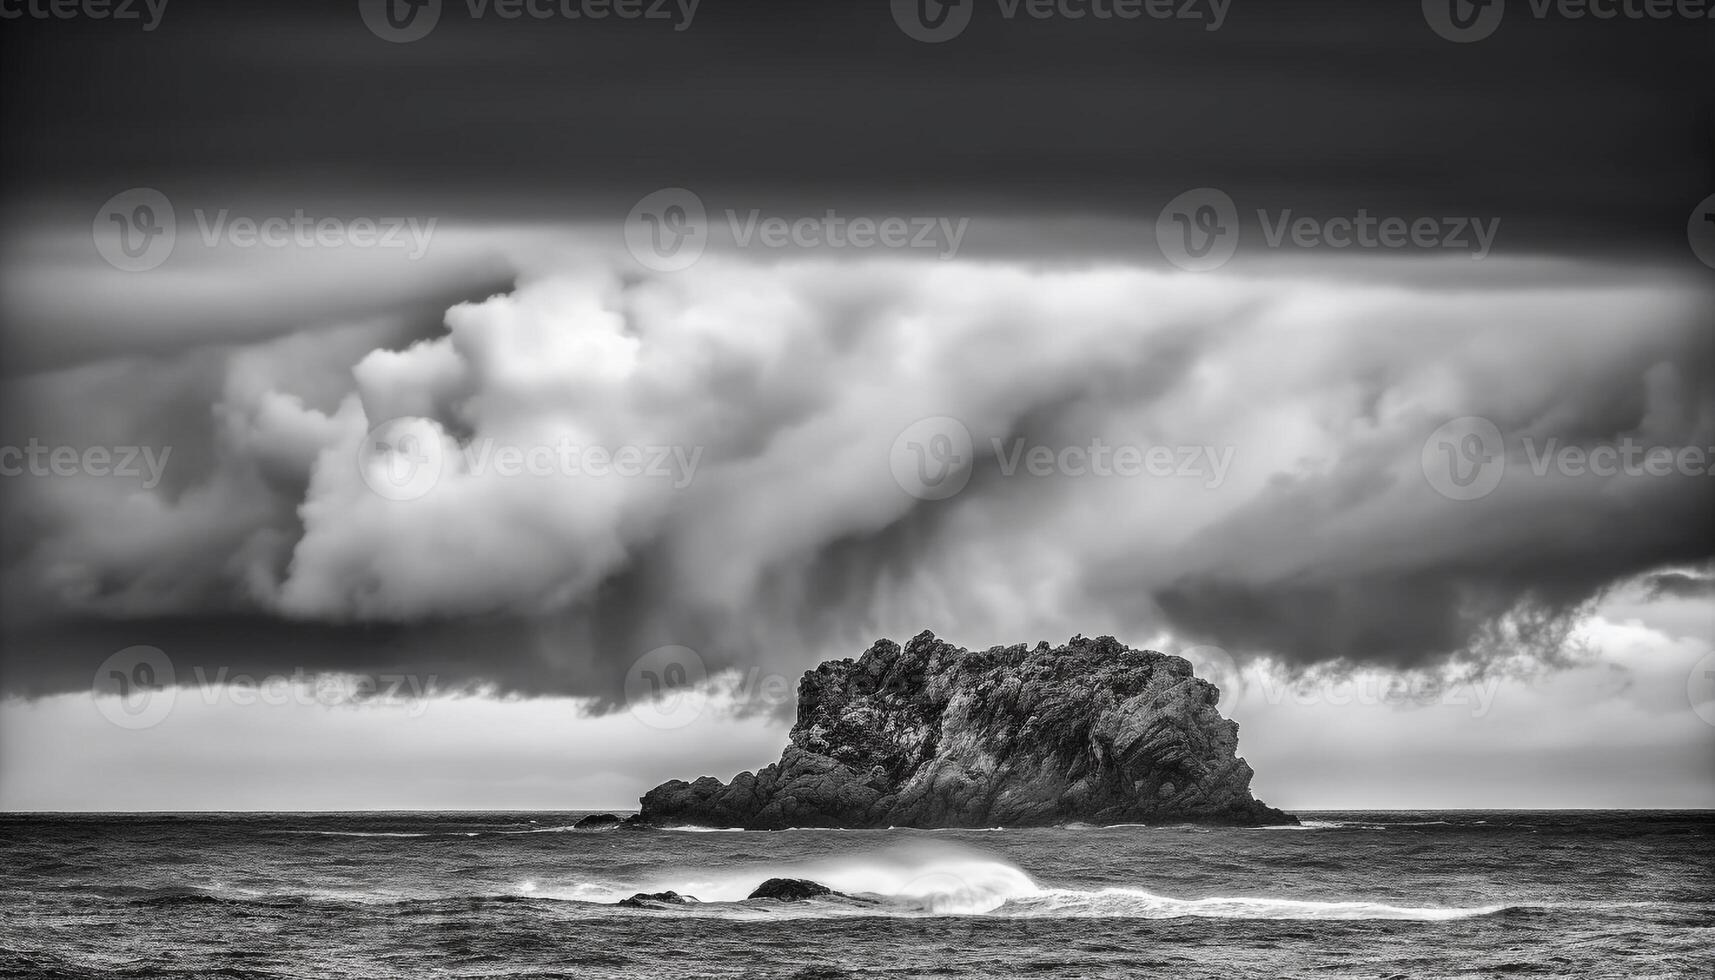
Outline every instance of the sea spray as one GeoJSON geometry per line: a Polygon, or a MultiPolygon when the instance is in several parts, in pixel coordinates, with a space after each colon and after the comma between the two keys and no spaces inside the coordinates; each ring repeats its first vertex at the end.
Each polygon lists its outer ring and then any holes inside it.
{"type": "MultiPolygon", "coordinates": [[[[803,861],[759,863],[708,869],[688,869],[655,875],[636,883],[612,885],[603,890],[615,900],[637,892],[677,891],[710,903],[743,901],[758,884],[770,878],[800,878],[818,882],[844,894],[889,900],[886,908],[897,913],[976,914],[991,912],[1013,899],[1037,894],[1042,890],[1027,873],[1003,857],[981,849],[946,841],[906,840],[883,847],[803,861]]],[[[592,891],[585,890],[578,897],[592,901],[592,891]]]]}

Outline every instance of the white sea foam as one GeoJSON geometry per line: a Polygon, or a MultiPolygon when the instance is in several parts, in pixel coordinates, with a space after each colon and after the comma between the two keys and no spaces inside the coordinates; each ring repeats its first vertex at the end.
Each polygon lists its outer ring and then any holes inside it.
{"type": "Polygon", "coordinates": [[[565,888],[537,890],[534,896],[610,904],[635,893],[673,891],[700,900],[696,905],[666,907],[661,911],[735,918],[979,915],[1012,918],[1209,918],[1325,920],[1380,919],[1442,921],[1494,913],[1504,907],[1410,907],[1363,901],[1316,901],[1274,897],[1229,896],[1176,898],[1133,887],[1078,889],[1043,886],[1021,868],[998,855],[962,845],[918,840],[853,854],[815,860],[680,871],[627,883],[578,883],[565,888]],[[813,880],[860,901],[820,900],[782,905],[744,901],[757,886],[771,877],[813,880]]]}
{"type": "Polygon", "coordinates": [[[1339,829],[1386,830],[1389,825],[1328,820],[1305,820],[1296,825],[1269,825],[1249,829],[1265,831],[1306,831],[1339,829]]]}
{"type": "Polygon", "coordinates": [[[475,836],[474,833],[453,834],[424,832],[372,832],[305,830],[284,830],[276,832],[287,834],[321,836],[370,838],[418,838],[440,836],[475,836]]]}
{"type": "Polygon", "coordinates": [[[675,826],[673,827],[663,827],[658,829],[669,832],[694,833],[743,833],[746,829],[737,827],[729,828],[718,828],[694,826],[675,826]]]}
{"type": "Polygon", "coordinates": [[[744,901],[758,885],[770,878],[798,878],[816,881],[844,894],[876,899],[880,904],[850,908],[884,914],[978,914],[993,911],[1012,899],[1037,894],[1042,890],[1023,870],[988,853],[941,842],[905,841],[880,849],[831,858],[667,873],[634,883],[580,884],[567,890],[543,891],[540,895],[590,901],[616,901],[633,893],[671,891],[693,896],[705,903],[735,903],[744,901]]]}
{"type": "Polygon", "coordinates": [[[1329,902],[1257,897],[1209,897],[1197,899],[1178,899],[1131,888],[1108,888],[1092,891],[1054,889],[1008,907],[1002,912],[1019,917],[1116,918],[1162,919],[1186,917],[1249,919],[1320,920],[1388,919],[1393,920],[1442,921],[1485,915],[1500,911],[1504,906],[1474,907],[1405,907],[1362,901],[1329,902]]]}
{"type": "Polygon", "coordinates": [[[485,832],[500,835],[540,834],[547,833],[564,833],[577,831],[581,829],[573,825],[559,825],[553,826],[514,830],[501,830],[485,832]]]}

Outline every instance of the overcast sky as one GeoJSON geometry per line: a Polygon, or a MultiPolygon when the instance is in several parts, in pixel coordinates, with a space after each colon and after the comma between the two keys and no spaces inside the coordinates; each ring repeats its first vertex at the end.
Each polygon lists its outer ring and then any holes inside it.
{"type": "Polygon", "coordinates": [[[754,770],[778,755],[799,672],[926,628],[967,647],[1101,634],[1187,656],[1221,676],[1263,799],[1280,806],[1714,806],[1715,274],[1697,255],[1714,176],[1708,26],[1678,22],[1587,22],[1512,11],[1492,37],[1462,45],[1436,36],[1417,5],[1233,3],[1220,22],[1011,19],[982,4],[961,36],[933,45],[909,38],[886,5],[701,5],[681,20],[504,19],[451,2],[422,40],[393,44],[367,29],[355,3],[237,6],[172,0],[152,30],[114,21],[20,21],[5,33],[0,448],[0,576],[0,807],[69,809],[621,807],[661,779],[754,770]],[[1174,201],[1200,187],[1231,200],[1232,258],[1207,272],[1175,244],[1174,201]],[[637,245],[679,219],[640,201],[670,187],[704,210],[707,250],[687,268],[637,245]],[[112,670],[141,683],[161,654],[178,688],[160,717],[117,713],[112,670]],[[639,686],[666,662],[711,680],[706,700],[665,719],[639,686]],[[564,447],[635,448],[645,474],[567,472],[564,447]],[[118,251],[126,222],[167,218],[177,232],[157,263],[118,251]],[[437,479],[400,490],[376,445],[435,453],[437,479]],[[276,246],[248,243],[243,223],[303,216],[328,231],[276,246]],[[1394,247],[1348,242],[1365,221],[1431,229],[1394,247]],[[392,693],[344,702],[316,677],[373,677],[392,693]],[[844,235],[892,220],[911,231],[899,247],[857,247],[844,235]],[[775,248],[756,231],[769,218],[804,223],[809,239],[775,248]],[[956,488],[919,479],[964,438],[956,488]],[[1153,461],[1126,473],[1084,465],[1101,450],[1153,461]],[[288,677],[258,704],[244,680],[288,677]],[[507,451],[548,468],[508,474],[507,451]]]}

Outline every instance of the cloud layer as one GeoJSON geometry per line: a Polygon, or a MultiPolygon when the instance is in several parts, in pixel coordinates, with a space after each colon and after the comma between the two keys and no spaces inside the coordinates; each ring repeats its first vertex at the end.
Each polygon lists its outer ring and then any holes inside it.
{"type": "Polygon", "coordinates": [[[172,446],[166,479],[151,491],[112,476],[7,480],[6,688],[37,693],[85,686],[94,663],[120,646],[151,642],[188,661],[262,668],[415,669],[525,692],[619,697],[627,665],[655,646],[683,644],[709,663],[786,672],[926,627],[969,646],[1110,631],[1138,643],[1165,634],[1300,665],[1345,662],[1397,667],[1555,651],[1574,610],[1616,581],[1708,561],[1713,533],[1708,475],[1593,474],[1531,464],[1567,446],[1715,447],[1709,291],[1674,283],[1564,285],[1472,280],[1465,288],[1381,280],[1348,263],[1278,278],[1176,275],[1117,264],[1062,270],[1010,262],[800,259],[766,264],[713,253],[687,272],[643,278],[601,251],[574,249],[538,256],[511,291],[449,309],[443,330],[417,340],[376,322],[170,355],[146,378],[108,361],[26,378],[3,442],[172,446]],[[1467,415],[1489,419],[1501,436],[1505,475],[1480,499],[1451,500],[1426,473],[1426,445],[1442,424],[1467,415]],[[959,420],[971,437],[970,483],[950,499],[921,500],[896,478],[900,433],[939,416],[959,420]],[[398,418],[409,449],[439,452],[440,479],[408,500],[377,492],[373,429],[398,418]],[[1173,470],[1127,476],[1013,465],[1040,446],[1062,460],[1096,446],[1168,451],[1173,470]],[[665,470],[603,475],[565,449],[634,447],[665,470]]]}

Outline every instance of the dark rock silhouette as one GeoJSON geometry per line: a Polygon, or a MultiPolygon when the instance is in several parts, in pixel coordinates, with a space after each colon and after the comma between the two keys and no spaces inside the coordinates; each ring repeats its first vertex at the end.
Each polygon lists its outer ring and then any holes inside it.
{"type": "Polygon", "coordinates": [[[840,894],[817,882],[802,879],[772,878],[760,884],[746,899],[774,899],[787,902],[800,901],[819,896],[840,894]]]}
{"type": "Polygon", "coordinates": [[[628,898],[621,900],[616,904],[623,907],[640,908],[649,908],[656,904],[689,904],[699,901],[693,897],[680,895],[672,890],[659,893],[638,893],[628,898]]]}
{"type": "Polygon", "coordinates": [[[637,823],[773,829],[792,827],[974,827],[1052,825],[1070,822],[1117,823],[1296,824],[1297,819],[1257,801],[1250,793],[1251,767],[1236,755],[1238,727],[1217,712],[1219,692],[1180,657],[1128,648],[1111,637],[1073,639],[1062,647],[1016,645],[970,653],[924,632],[904,646],[881,639],[859,658],[828,662],[805,674],[800,684],[797,720],[780,762],[722,783],[713,777],[665,782],[644,795],[637,823]]]}
{"type": "Polygon", "coordinates": [[[575,829],[601,829],[620,825],[623,821],[617,815],[604,813],[586,816],[579,820],[573,825],[575,829]]]}

